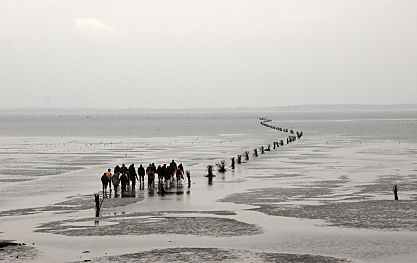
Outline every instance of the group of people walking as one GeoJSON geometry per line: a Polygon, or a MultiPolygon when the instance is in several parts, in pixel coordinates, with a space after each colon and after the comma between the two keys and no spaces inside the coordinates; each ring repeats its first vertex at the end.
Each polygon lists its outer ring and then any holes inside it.
{"type": "MultiPolygon", "coordinates": [[[[162,187],[164,183],[168,183],[176,181],[177,186],[179,186],[184,178],[184,169],[182,163],[177,166],[176,162],[172,160],[168,167],[166,164],[156,166],[154,163],[149,164],[145,169],[141,164],[136,171],[134,163],[127,167],[123,163],[121,166],[117,165],[114,169],[114,173],[112,173],[110,168],[101,176],[101,180],[103,189],[103,193],[106,192],[108,187],[111,192],[112,190],[112,185],[116,193],[120,186],[122,192],[126,192],[128,188],[132,190],[136,189],[136,181],[139,181],[139,188],[144,190],[145,180],[145,175],[147,175],[148,188],[155,188],[155,180],[157,175],[158,181],[158,185],[162,187]]],[[[190,187],[190,175],[187,170],[188,187],[190,187]]]]}

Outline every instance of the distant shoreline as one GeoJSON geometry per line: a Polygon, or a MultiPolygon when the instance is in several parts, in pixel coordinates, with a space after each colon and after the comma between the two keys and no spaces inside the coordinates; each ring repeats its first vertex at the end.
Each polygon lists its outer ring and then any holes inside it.
{"type": "Polygon", "coordinates": [[[265,107],[241,107],[207,108],[106,108],[108,109],[102,108],[0,108],[0,114],[99,114],[114,113],[118,114],[127,113],[193,113],[240,112],[324,112],[344,112],[367,111],[417,111],[417,104],[325,104],[321,105],[297,105],[287,106],[265,107]]]}

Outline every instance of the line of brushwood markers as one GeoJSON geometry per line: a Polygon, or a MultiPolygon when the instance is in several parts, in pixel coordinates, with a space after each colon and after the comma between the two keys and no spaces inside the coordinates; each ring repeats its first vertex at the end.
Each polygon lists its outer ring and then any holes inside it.
{"type": "MultiPolygon", "coordinates": [[[[274,150],[285,145],[285,141],[287,145],[299,139],[303,136],[303,131],[295,131],[291,129],[275,126],[271,124],[272,120],[268,118],[264,117],[260,117],[259,119],[262,126],[276,130],[282,132],[291,134],[285,140],[281,139],[272,143],[272,146],[274,150]]],[[[239,154],[235,160],[235,156],[231,158],[231,169],[235,169],[236,163],[241,165],[242,161],[242,155],[247,162],[250,158],[249,154],[250,155],[249,151],[245,151],[243,154],[239,154]]],[[[262,145],[258,148],[253,149],[253,157],[258,157],[259,153],[263,154],[267,151],[271,151],[271,144],[268,144],[266,147],[262,145]]],[[[208,182],[210,186],[212,183],[212,178],[216,176],[213,173],[213,165],[207,165],[207,175],[204,177],[208,177],[208,182]]],[[[104,199],[100,202],[98,194],[94,194],[96,206],[96,217],[100,216],[99,215],[101,205],[104,199]]],[[[227,171],[226,167],[226,163],[224,160],[217,163],[216,164],[218,172],[223,173],[227,171]]],[[[398,187],[396,184],[393,188],[394,198],[396,200],[398,200],[398,187]]],[[[187,175],[189,178],[189,170],[187,175]]]]}
{"type": "MultiPolygon", "coordinates": [[[[286,139],[286,144],[290,144],[303,136],[303,131],[294,131],[293,129],[283,128],[269,124],[273,121],[271,119],[264,117],[259,117],[260,124],[266,127],[282,132],[291,134],[286,139]]],[[[245,151],[243,154],[237,155],[237,159],[234,157],[231,158],[231,168],[235,170],[236,163],[241,165],[242,161],[242,155],[247,162],[250,158],[249,154],[250,155],[249,151],[245,151]]],[[[258,148],[253,149],[253,157],[258,157],[259,153],[263,154],[267,151],[271,151],[271,144],[268,144],[266,147],[262,145],[258,148]]],[[[216,176],[213,173],[213,165],[208,165],[207,170],[208,174],[205,176],[209,179],[209,184],[212,184],[212,178],[216,176]]],[[[226,172],[226,161],[221,161],[216,164],[218,172],[222,173],[226,172]]],[[[272,142],[272,146],[274,150],[285,145],[285,140],[281,139],[281,140],[272,142]]]]}
{"type": "MultiPolygon", "coordinates": [[[[269,124],[272,120],[266,117],[262,117],[258,119],[260,120],[260,124],[266,127],[282,132],[292,134],[286,138],[286,144],[290,144],[303,136],[303,131],[298,131],[294,132],[294,130],[285,128],[278,127],[273,125],[269,124]]],[[[235,169],[236,162],[241,165],[243,156],[247,162],[249,158],[249,151],[245,151],[243,154],[237,156],[237,158],[235,161],[235,157],[231,158],[231,168],[235,169]]],[[[100,203],[99,194],[94,194],[96,206],[96,217],[100,216],[99,215],[100,209],[104,199],[100,203]]],[[[207,168],[208,174],[205,176],[208,177],[208,182],[211,186],[212,182],[212,178],[216,176],[213,173],[213,165],[208,165],[207,168]]],[[[221,161],[215,164],[218,168],[218,172],[222,173],[226,172],[226,165],[225,161],[221,161]]],[[[281,140],[273,142],[272,146],[274,150],[285,145],[285,141],[281,139],[281,140]]],[[[267,151],[271,151],[271,144],[264,146],[259,147],[260,154],[264,154],[267,151]]],[[[253,156],[257,157],[259,156],[257,147],[253,151],[253,156]]],[[[189,177],[189,171],[187,171],[188,175],[189,177]]]]}

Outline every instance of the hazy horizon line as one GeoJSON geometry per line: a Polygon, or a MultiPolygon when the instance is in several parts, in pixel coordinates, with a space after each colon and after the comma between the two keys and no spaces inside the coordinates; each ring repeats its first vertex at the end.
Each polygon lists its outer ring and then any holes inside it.
{"type": "Polygon", "coordinates": [[[273,111],[286,110],[298,111],[317,110],[417,110],[417,104],[407,103],[402,103],[400,104],[303,104],[279,106],[262,106],[256,107],[250,106],[228,107],[204,107],[198,108],[194,107],[168,108],[170,107],[164,108],[140,107],[134,108],[129,107],[125,108],[106,108],[84,107],[28,107],[0,108],[0,113],[38,113],[81,112],[85,113],[86,111],[95,112],[159,112],[172,111],[176,112],[181,111],[195,111],[199,112],[204,111],[262,111],[269,110],[273,111]]]}

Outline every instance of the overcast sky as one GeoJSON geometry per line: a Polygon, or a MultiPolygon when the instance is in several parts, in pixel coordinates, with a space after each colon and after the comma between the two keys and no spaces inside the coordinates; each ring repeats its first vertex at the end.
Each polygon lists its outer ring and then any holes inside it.
{"type": "Polygon", "coordinates": [[[23,107],[162,108],[264,106],[275,106],[305,104],[382,104],[415,103],[417,96],[417,0],[284,0],[189,0],[185,1],[169,0],[113,0],[0,0],[0,108],[23,107]]]}

